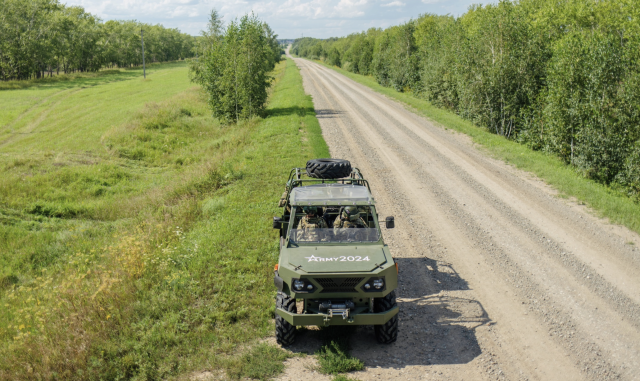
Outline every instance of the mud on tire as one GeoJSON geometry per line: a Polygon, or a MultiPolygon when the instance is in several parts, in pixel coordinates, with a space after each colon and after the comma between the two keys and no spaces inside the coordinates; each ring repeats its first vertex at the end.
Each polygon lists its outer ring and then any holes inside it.
{"type": "Polygon", "coordinates": [[[341,159],[312,159],[307,162],[306,167],[307,176],[314,178],[327,179],[348,177],[351,173],[351,165],[349,161],[341,159]]]}
{"type": "MultiPolygon", "coordinates": [[[[285,346],[291,345],[295,341],[296,335],[296,327],[287,322],[285,319],[276,314],[275,318],[276,338],[278,344],[285,346]]],[[[276,300],[276,308],[281,308],[286,311],[294,313],[297,313],[296,300],[281,292],[278,292],[276,300]]]]}
{"type": "MultiPolygon", "coordinates": [[[[388,344],[396,341],[398,334],[398,315],[396,314],[386,323],[382,325],[378,325],[374,326],[375,335],[378,342],[385,344],[388,344]]],[[[385,312],[397,306],[395,291],[393,291],[383,298],[376,298],[374,301],[374,312],[385,312]]]]}

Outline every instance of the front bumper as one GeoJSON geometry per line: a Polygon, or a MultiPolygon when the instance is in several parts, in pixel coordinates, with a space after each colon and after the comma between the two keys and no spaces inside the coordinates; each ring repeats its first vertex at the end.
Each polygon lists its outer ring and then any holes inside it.
{"type": "Polygon", "coordinates": [[[358,309],[352,312],[349,319],[345,319],[341,316],[337,315],[332,316],[323,313],[311,314],[300,314],[292,313],[276,307],[276,314],[283,318],[292,325],[297,326],[319,326],[342,325],[381,325],[387,322],[400,311],[397,306],[388,311],[377,313],[371,313],[359,312],[358,309]]]}

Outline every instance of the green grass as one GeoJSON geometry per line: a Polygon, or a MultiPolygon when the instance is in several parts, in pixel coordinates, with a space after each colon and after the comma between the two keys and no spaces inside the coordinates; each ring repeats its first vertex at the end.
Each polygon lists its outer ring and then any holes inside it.
{"type": "Polygon", "coordinates": [[[355,74],[339,68],[327,65],[320,61],[315,61],[342,74],[355,81],[391,98],[399,101],[407,105],[415,112],[424,116],[442,126],[468,135],[494,157],[511,164],[522,170],[533,173],[560,192],[562,197],[573,197],[590,207],[601,216],[608,218],[611,222],[623,225],[636,232],[640,233],[640,204],[636,203],[625,195],[614,189],[587,179],[556,157],[538,151],[534,151],[525,146],[491,133],[449,111],[435,107],[427,101],[418,98],[410,93],[404,93],[379,85],[373,77],[355,74]]]}
{"type": "Polygon", "coordinates": [[[316,354],[318,359],[319,369],[321,373],[339,376],[340,373],[345,373],[364,369],[364,363],[360,360],[350,355],[349,339],[353,331],[353,327],[345,327],[337,326],[326,328],[322,330],[324,343],[320,349],[316,354]]]}
{"type": "Polygon", "coordinates": [[[196,153],[217,149],[202,138],[213,139],[228,135],[223,127],[211,118],[199,92],[188,81],[186,67],[182,64],[156,65],[146,81],[131,76],[135,71],[119,71],[51,83],[45,80],[41,86],[0,92],[0,102],[7,106],[0,115],[5,122],[0,130],[0,235],[0,278],[23,278],[24,282],[69,253],[94,248],[98,242],[104,243],[109,230],[115,229],[125,219],[135,217],[151,204],[162,203],[160,195],[178,187],[174,178],[191,178],[189,171],[182,164],[207,165],[196,153]],[[167,122],[166,128],[155,128],[148,122],[156,120],[159,115],[167,122]],[[19,109],[18,115],[11,116],[13,110],[19,109]]]}
{"type": "MultiPolygon", "coordinates": [[[[2,111],[2,139],[9,138],[0,148],[0,347],[0,379],[80,380],[105,379],[164,379],[178,377],[192,371],[225,369],[230,377],[251,376],[260,366],[260,350],[280,360],[281,354],[255,344],[256,338],[271,334],[274,310],[273,265],[277,259],[277,238],[269,219],[278,213],[277,202],[289,170],[311,158],[329,156],[309,96],[305,96],[297,67],[289,60],[277,66],[266,117],[224,127],[210,116],[204,94],[188,82],[186,68],[178,64],[157,66],[146,81],[119,72],[47,82],[0,93],[0,99],[11,105],[2,111]],[[253,359],[253,366],[238,368],[236,359],[253,359]]],[[[263,368],[275,375],[281,367],[263,368]]]]}
{"type": "Polygon", "coordinates": [[[155,65],[149,72],[145,81],[141,78],[141,70],[131,70],[109,71],[83,75],[71,80],[45,81],[36,81],[32,86],[11,90],[0,91],[0,101],[3,105],[3,110],[0,114],[0,148],[4,156],[9,154],[16,159],[23,159],[25,151],[37,150],[43,154],[55,152],[74,153],[82,152],[83,156],[87,158],[104,153],[105,148],[101,141],[103,134],[112,128],[126,122],[132,113],[140,109],[145,103],[163,100],[177,93],[193,86],[188,79],[187,66],[185,62],[155,65]]]}
{"type": "Polygon", "coordinates": [[[234,359],[228,363],[227,375],[233,379],[237,379],[248,378],[262,380],[267,380],[283,372],[284,368],[283,361],[293,356],[293,355],[285,351],[280,348],[265,344],[259,344],[243,355],[234,359]]]}

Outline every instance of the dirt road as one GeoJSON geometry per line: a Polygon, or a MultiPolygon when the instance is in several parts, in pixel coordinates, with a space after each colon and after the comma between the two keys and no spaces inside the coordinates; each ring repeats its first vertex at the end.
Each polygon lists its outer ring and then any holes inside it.
{"type": "MultiPolygon", "coordinates": [[[[386,346],[377,344],[371,329],[362,328],[352,337],[352,354],[366,362],[367,370],[353,374],[359,379],[546,380],[640,380],[640,239],[637,234],[595,218],[584,207],[557,197],[544,183],[484,154],[465,136],[451,132],[407,110],[403,106],[331,70],[307,60],[294,59],[301,70],[306,92],[312,95],[323,132],[333,157],[348,159],[368,177],[382,217],[395,215],[396,229],[383,232],[400,269],[400,336],[397,343],[386,346]]],[[[308,378],[313,357],[291,360],[281,380],[308,378]]],[[[313,351],[320,343],[312,331],[301,335],[293,351],[313,351]]]]}

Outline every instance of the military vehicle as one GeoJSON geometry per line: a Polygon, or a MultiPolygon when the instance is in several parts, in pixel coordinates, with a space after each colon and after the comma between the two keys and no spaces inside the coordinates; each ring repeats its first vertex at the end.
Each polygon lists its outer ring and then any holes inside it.
{"type": "MultiPolygon", "coordinates": [[[[352,168],[349,161],[338,159],[315,159],[307,162],[306,168],[292,168],[279,204],[283,209],[282,215],[273,219],[273,228],[280,231],[280,251],[279,262],[275,266],[274,283],[277,289],[275,318],[277,343],[287,346],[295,342],[296,326],[373,325],[376,339],[382,343],[391,343],[397,339],[399,309],[396,302],[395,290],[398,282],[398,268],[383,238],[374,199],[368,183],[357,168],[352,168]]],[[[384,224],[387,229],[394,228],[394,217],[386,217],[384,224]]]]}

